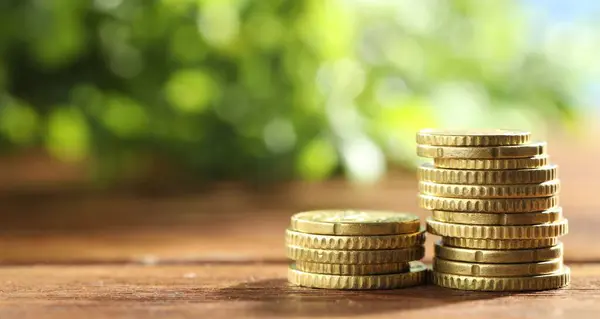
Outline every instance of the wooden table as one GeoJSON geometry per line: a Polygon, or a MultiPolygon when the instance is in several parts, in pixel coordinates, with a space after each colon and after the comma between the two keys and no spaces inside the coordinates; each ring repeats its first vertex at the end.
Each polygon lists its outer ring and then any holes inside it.
{"type": "MultiPolygon", "coordinates": [[[[595,238],[600,233],[600,206],[597,182],[600,172],[588,168],[600,159],[600,146],[590,149],[576,143],[559,143],[551,148],[554,162],[560,163],[563,186],[561,202],[570,221],[570,234],[564,238],[566,262],[572,269],[572,285],[566,289],[531,293],[485,293],[457,291],[430,286],[399,290],[366,292],[350,292],[309,289],[290,286],[285,280],[287,262],[283,250],[283,232],[293,212],[307,209],[344,207],[403,210],[417,212],[424,218],[428,213],[416,207],[416,181],[411,173],[395,173],[378,185],[363,187],[349,185],[341,181],[332,181],[322,184],[291,184],[262,189],[221,184],[203,190],[175,193],[70,191],[66,192],[18,191],[0,193],[0,309],[0,318],[234,318],[238,317],[277,318],[328,317],[345,318],[526,318],[599,318],[600,313],[600,246],[595,238]]],[[[429,236],[426,261],[430,260],[434,237],[429,236]]]]}

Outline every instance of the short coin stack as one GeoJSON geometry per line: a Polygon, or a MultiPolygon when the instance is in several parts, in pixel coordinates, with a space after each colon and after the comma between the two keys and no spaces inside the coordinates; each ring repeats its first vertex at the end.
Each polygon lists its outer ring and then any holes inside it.
{"type": "Polygon", "coordinates": [[[563,265],[563,248],[557,237],[567,234],[568,224],[558,204],[559,184],[556,165],[550,165],[545,151],[546,143],[531,143],[529,132],[498,130],[473,132],[429,130],[422,130],[417,135],[418,155],[434,159],[433,165],[425,164],[419,167],[419,202],[421,207],[432,211],[432,216],[427,221],[428,232],[443,237],[435,246],[432,277],[433,284],[450,288],[469,290],[510,291],[541,290],[558,288],[568,285],[570,278],[569,268],[563,265]]]}
{"type": "Polygon", "coordinates": [[[349,211],[327,210],[298,213],[291,217],[291,226],[286,230],[286,245],[288,257],[294,261],[289,267],[288,280],[293,284],[306,287],[336,289],[391,289],[415,286],[426,282],[428,269],[419,261],[424,255],[425,230],[421,228],[418,216],[400,213],[379,211],[349,211]]]}

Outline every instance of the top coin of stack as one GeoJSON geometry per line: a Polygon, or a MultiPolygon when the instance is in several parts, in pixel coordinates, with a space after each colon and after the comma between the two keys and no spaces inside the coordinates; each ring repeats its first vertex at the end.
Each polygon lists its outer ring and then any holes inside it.
{"type": "Polygon", "coordinates": [[[433,164],[424,164],[419,169],[419,202],[421,207],[432,211],[432,217],[427,220],[428,232],[442,237],[442,241],[436,245],[433,267],[433,282],[438,285],[451,288],[470,290],[539,290],[563,287],[569,283],[569,267],[563,266],[562,246],[557,238],[567,233],[567,223],[558,204],[559,181],[557,177],[557,166],[549,164],[545,142],[531,142],[530,132],[501,130],[461,131],[423,130],[417,134],[417,152],[419,156],[433,158],[433,164]]]}
{"type": "Polygon", "coordinates": [[[290,228],[286,230],[286,245],[288,257],[294,261],[290,266],[288,272],[288,280],[295,285],[317,288],[342,289],[388,289],[414,286],[425,282],[427,270],[425,266],[419,262],[415,262],[423,257],[425,236],[418,217],[413,215],[393,212],[375,211],[328,210],[298,213],[292,216],[290,228]]]}

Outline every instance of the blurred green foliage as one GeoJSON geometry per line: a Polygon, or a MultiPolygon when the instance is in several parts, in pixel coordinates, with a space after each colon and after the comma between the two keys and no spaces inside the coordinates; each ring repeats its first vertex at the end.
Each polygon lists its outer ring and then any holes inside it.
{"type": "Polygon", "coordinates": [[[7,151],[42,146],[62,161],[91,160],[94,177],[111,180],[146,170],[150,159],[157,158],[199,179],[242,179],[261,180],[299,178],[317,181],[342,172],[352,179],[366,181],[378,178],[390,162],[410,166],[415,162],[414,134],[419,128],[434,126],[538,128],[553,119],[573,118],[573,90],[580,82],[578,70],[557,62],[531,44],[527,16],[514,1],[405,1],[167,0],[5,0],[0,2],[0,150],[7,151]]]}

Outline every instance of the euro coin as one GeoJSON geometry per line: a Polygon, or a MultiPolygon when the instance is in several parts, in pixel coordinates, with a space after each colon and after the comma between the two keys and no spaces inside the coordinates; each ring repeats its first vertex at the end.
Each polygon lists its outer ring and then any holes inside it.
{"type": "Polygon", "coordinates": [[[471,249],[446,246],[439,242],[435,244],[435,256],[441,259],[455,261],[492,264],[529,263],[553,260],[561,258],[563,251],[563,245],[559,244],[555,246],[543,248],[516,250],[493,250],[471,249]]]}
{"type": "Polygon", "coordinates": [[[532,157],[524,158],[494,159],[469,159],[447,158],[434,158],[433,160],[434,166],[440,168],[459,169],[482,170],[506,170],[519,169],[536,168],[548,165],[549,161],[548,156],[544,155],[532,157]]]}
{"type": "Polygon", "coordinates": [[[543,197],[547,197],[555,195],[559,192],[560,184],[560,180],[553,180],[551,181],[534,184],[496,185],[476,185],[454,184],[440,184],[424,181],[419,182],[419,190],[421,194],[433,196],[453,198],[488,199],[499,198],[520,198],[543,197]]]}
{"type": "Polygon", "coordinates": [[[495,226],[473,225],[456,224],[440,222],[428,217],[427,222],[427,231],[435,235],[449,237],[469,238],[490,239],[539,239],[551,237],[559,237],[568,234],[568,219],[563,219],[558,222],[534,225],[512,226],[495,226]]]}
{"type": "Polygon", "coordinates": [[[416,286],[426,283],[428,272],[427,266],[419,262],[412,262],[409,272],[390,274],[353,276],[318,274],[300,271],[292,264],[288,269],[288,281],[292,284],[305,287],[329,289],[356,290],[391,289],[395,289],[416,286]]]}
{"type": "Polygon", "coordinates": [[[442,243],[447,246],[456,247],[476,249],[505,250],[516,250],[549,247],[558,245],[559,242],[557,237],[542,238],[536,239],[484,239],[470,238],[448,237],[442,237],[442,243]]]}
{"type": "Polygon", "coordinates": [[[494,146],[517,145],[528,143],[531,137],[530,132],[514,130],[488,129],[470,130],[450,130],[424,129],[418,132],[416,140],[418,144],[422,144],[436,146],[494,146]]]}
{"type": "Polygon", "coordinates": [[[350,235],[354,236],[367,235],[388,235],[414,233],[419,231],[420,227],[420,222],[419,217],[411,214],[385,211],[343,210],[322,210],[320,211],[312,211],[299,213],[292,216],[291,221],[291,229],[299,232],[316,234],[331,235],[350,235]]]}
{"type": "Polygon", "coordinates": [[[408,262],[402,263],[376,264],[335,264],[317,263],[301,261],[295,261],[295,265],[297,270],[305,272],[322,274],[345,275],[366,275],[385,274],[406,272],[410,270],[410,265],[408,262]]]}
{"type": "Polygon", "coordinates": [[[431,163],[425,163],[418,167],[418,177],[420,181],[441,184],[456,184],[479,185],[495,185],[518,184],[537,184],[551,181],[557,179],[557,165],[550,165],[533,169],[505,170],[465,170],[436,168],[431,163]]]}
{"type": "Polygon", "coordinates": [[[449,274],[437,272],[433,272],[432,277],[432,282],[436,285],[443,287],[462,290],[483,291],[536,291],[562,288],[569,285],[570,281],[570,267],[564,266],[561,270],[551,274],[522,277],[492,277],[468,276],[449,274]]]}
{"type": "Polygon", "coordinates": [[[563,218],[562,212],[562,208],[558,207],[541,212],[523,213],[475,213],[465,212],[443,211],[433,210],[432,215],[433,219],[443,222],[459,224],[482,225],[531,225],[557,222],[563,218]]]}
{"type": "Polygon", "coordinates": [[[561,270],[563,266],[562,258],[547,261],[532,263],[493,264],[483,263],[475,263],[452,261],[438,258],[434,258],[433,263],[433,271],[450,274],[479,277],[520,277],[541,275],[553,273],[561,270]]]}
{"type": "Polygon", "coordinates": [[[546,154],[546,142],[538,142],[536,143],[524,144],[520,145],[510,146],[478,147],[463,147],[441,146],[434,146],[419,144],[417,146],[417,155],[421,157],[432,158],[451,158],[474,159],[518,158],[525,158],[538,156],[546,154]]]}
{"type": "Polygon", "coordinates": [[[287,250],[287,255],[289,259],[296,260],[320,263],[345,264],[373,264],[394,263],[414,261],[422,259],[424,255],[424,247],[418,246],[403,249],[385,250],[358,250],[354,251],[348,250],[332,250],[312,249],[294,246],[286,246],[287,250]]]}
{"type": "Polygon", "coordinates": [[[288,229],[286,231],[286,245],[295,246],[307,248],[331,250],[369,250],[392,249],[408,248],[409,247],[423,245],[425,240],[425,229],[421,228],[419,232],[406,234],[390,235],[366,236],[345,236],[327,235],[311,234],[299,232],[288,229]]]}
{"type": "Polygon", "coordinates": [[[476,199],[454,198],[448,198],[424,195],[419,195],[419,204],[422,208],[430,210],[435,210],[492,213],[520,213],[544,211],[558,206],[558,196],[531,198],[490,199],[476,199]]]}

